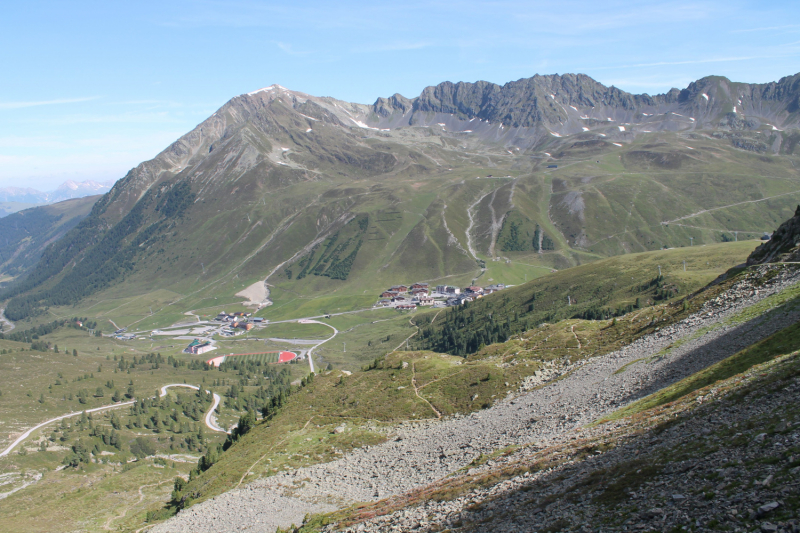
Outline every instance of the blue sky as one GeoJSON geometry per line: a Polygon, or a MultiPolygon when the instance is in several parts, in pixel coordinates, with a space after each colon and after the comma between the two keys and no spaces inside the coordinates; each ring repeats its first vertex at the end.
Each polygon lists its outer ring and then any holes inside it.
{"type": "Polygon", "coordinates": [[[583,72],[604,83],[632,92],[660,93],[709,74],[724,75],[736,81],[769,82],[800,71],[800,1],[762,2],[714,1],[478,1],[308,2],[163,0],[159,2],[6,2],[0,17],[0,187],[21,186],[49,189],[68,179],[116,180],[142,161],[151,158],[236,95],[276,83],[292,89],[363,103],[398,92],[413,98],[426,86],[448,80],[505,82],[538,74],[583,72]]]}

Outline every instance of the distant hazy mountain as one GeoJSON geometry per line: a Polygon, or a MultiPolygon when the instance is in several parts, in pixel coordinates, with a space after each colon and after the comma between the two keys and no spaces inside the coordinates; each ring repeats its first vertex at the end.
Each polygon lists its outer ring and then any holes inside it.
{"type": "Polygon", "coordinates": [[[62,237],[89,214],[92,207],[101,196],[95,196],[72,199],[46,205],[23,209],[0,219],[0,275],[14,277],[18,276],[37,263],[45,248],[62,237]]]}
{"type": "MultiPolygon", "coordinates": [[[[107,193],[113,184],[113,180],[102,182],[87,180],[80,182],[69,180],[60,185],[56,190],[44,192],[33,188],[26,188],[12,187],[0,188],[0,202],[16,202],[24,204],[49,204],[70,199],[107,193]]],[[[10,215],[8,207],[0,216],[10,215]]],[[[24,208],[29,206],[20,206],[24,208]]]]}

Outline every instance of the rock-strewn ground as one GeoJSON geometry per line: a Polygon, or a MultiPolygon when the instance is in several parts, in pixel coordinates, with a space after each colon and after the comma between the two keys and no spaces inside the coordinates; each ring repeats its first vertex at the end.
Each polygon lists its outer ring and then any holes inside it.
{"type": "MultiPolygon", "coordinates": [[[[407,502],[389,500],[383,509],[370,510],[378,515],[341,530],[351,533],[366,531],[582,531],[603,532],[626,531],[800,531],[800,394],[800,356],[793,355],[764,370],[763,366],[748,373],[742,382],[699,392],[639,423],[627,421],[574,431],[563,445],[547,449],[527,448],[495,459],[427,490],[428,496],[449,492],[460,486],[468,489],[445,501],[419,494],[406,495],[407,502]],[[494,475],[499,481],[484,483],[494,475]]],[[[340,530],[333,524],[326,531],[340,530]]]]}
{"type": "Polygon", "coordinates": [[[356,450],[339,460],[265,478],[190,508],[151,531],[272,531],[276,528],[300,523],[305,515],[358,502],[376,500],[418,489],[470,464],[477,457],[508,446],[535,443],[540,447],[553,446],[571,439],[570,432],[622,406],[690,375],[799,320],[800,309],[788,308],[771,314],[769,319],[758,318],[736,325],[725,325],[724,321],[767,297],[796,283],[800,278],[793,270],[780,268],[780,273],[761,286],[755,284],[756,274],[738,283],[724,295],[707,304],[702,311],[679,323],[668,326],[616,352],[591,359],[574,367],[568,375],[541,388],[511,396],[489,409],[466,416],[456,416],[438,423],[399,428],[390,441],[377,446],[356,450]]]}

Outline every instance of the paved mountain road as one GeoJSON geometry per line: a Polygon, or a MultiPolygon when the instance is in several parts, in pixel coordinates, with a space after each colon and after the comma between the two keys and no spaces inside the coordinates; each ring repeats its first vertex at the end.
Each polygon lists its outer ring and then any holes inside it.
{"type": "Polygon", "coordinates": [[[333,329],[334,332],[332,336],[318,343],[312,347],[308,349],[306,354],[308,358],[311,372],[315,372],[313,363],[312,354],[313,350],[325,343],[333,339],[339,332],[335,327],[331,325],[321,321],[310,319],[302,319],[297,321],[302,324],[321,324],[333,329]]]}

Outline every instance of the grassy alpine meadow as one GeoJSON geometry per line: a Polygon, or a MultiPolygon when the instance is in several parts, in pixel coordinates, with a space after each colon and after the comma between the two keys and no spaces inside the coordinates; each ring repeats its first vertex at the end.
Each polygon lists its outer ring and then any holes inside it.
{"type": "Polygon", "coordinates": [[[383,309],[372,312],[334,316],[325,321],[338,328],[339,334],[334,338],[313,351],[315,365],[322,371],[329,363],[333,368],[354,371],[359,370],[374,360],[396,349],[409,337],[418,331],[413,319],[418,312],[411,312],[383,309]]]}
{"type": "Polygon", "coordinates": [[[278,323],[270,323],[264,328],[259,330],[260,336],[274,337],[286,339],[296,339],[323,340],[329,337],[334,333],[333,329],[322,324],[310,323],[312,324],[303,324],[296,322],[280,322],[278,323]]]}
{"type": "Polygon", "coordinates": [[[424,420],[438,417],[433,406],[443,414],[474,410],[506,393],[505,381],[512,378],[502,370],[498,372],[494,360],[463,363],[462,358],[426,352],[397,352],[386,356],[368,370],[347,375],[338,370],[323,371],[310,384],[293,395],[274,418],[257,426],[241,440],[220,456],[219,462],[190,482],[184,492],[198,495],[197,502],[237,486],[248,479],[269,475],[282,470],[331,460],[356,447],[378,443],[385,439],[380,427],[407,420],[424,420]],[[484,400],[479,404],[469,401],[476,390],[484,400]],[[411,377],[416,377],[421,397],[415,394],[411,377]],[[333,432],[333,427],[343,426],[344,432],[333,432]],[[427,396],[438,399],[432,406],[427,396]],[[485,379],[491,372],[495,376],[485,379]]]}
{"type": "MultiPolygon", "coordinates": [[[[526,377],[545,367],[557,369],[577,360],[614,350],[643,334],[643,326],[656,319],[680,320],[688,311],[662,304],[634,313],[612,325],[612,321],[571,320],[543,325],[504,343],[488,346],[477,354],[466,358],[426,351],[398,350],[377,356],[359,371],[349,374],[337,370],[321,370],[311,383],[291,396],[283,407],[272,419],[259,424],[241,440],[220,456],[218,462],[189,483],[183,493],[197,495],[195,503],[236,487],[250,479],[271,475],[280,471],[335,459],[352,448],[381,442],[385,437],[381,428],[405,421],[423,420],[483,409],[519,389],[526,377]]],[[[398,318],[374,325],[391,324],[398,318]]],[[[367,330],[354,324],[354,331],[367,330]]]]}
{"type": "Polygon", "coordinates": [[[22,487],[27,481],[33,483],[4,498],[0,513],[0,530],[35,533],[52,531],[55,523],[62,530],[99,531],[133,531],[145,525],[149,513],[156,512],[163,506],[162,502],[169,497],[175,476],[186,476],[195,463],[190,455],[168,459],[146,459],[123,466],[111,464],[95,464],[79,470],[67,469],[52,471],[61,452],[39,452],[15,459],[18,470],[10,473],[12,489],[22,487]]]}

